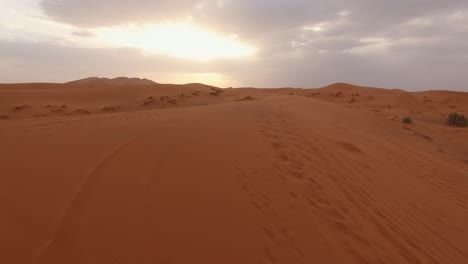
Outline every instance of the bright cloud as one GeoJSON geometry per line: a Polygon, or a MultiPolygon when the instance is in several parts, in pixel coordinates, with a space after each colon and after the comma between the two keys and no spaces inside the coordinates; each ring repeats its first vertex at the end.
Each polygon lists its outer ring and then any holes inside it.
{"type": "Polygon", "coordinates": [[[324,0],[137,0],[24,0],[18,1],[0,0],[0,82],[45,81],[65,81],[90,75],[114,76],[119,75],[146,77],[175,83],[197,81],[226,86],[238,85],[268,87],[289,86],[316,87],[335,82],[349,82],[365,85],[409,89],[455,89],[468,90],[468,76],[464,73],[468,67],[468,0],[429,1],[425,0],[360,1],[324,0]],[[426,79],[429,74],[438,78],[426,79]]]}
{"type": "Polygon", "coordinates": [[[169,23],[163,24],[143,24],[145,25],[130,24],[123,26],[104,28],[100,28],[93,31],[101,43],[116,47],[127,47],[138,48],[149,53],[158,53],[173,56],[179,58],[206,60],[225,58],[233,58],[253,56],[255,52],[255,48],[240,41],[234,35],[223,35],[214,33],[197,27],[190,23],[181,24],[169,23]]]}

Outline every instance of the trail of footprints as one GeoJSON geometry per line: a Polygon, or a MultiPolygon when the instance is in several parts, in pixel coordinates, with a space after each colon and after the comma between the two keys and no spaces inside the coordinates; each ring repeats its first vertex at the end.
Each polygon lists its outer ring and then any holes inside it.
{"type": "MultiPolygon", "coordinates": [[[[279,172],[280,177],[285,181],[294,181],[302,187],[301,193],[291,191],[291,196],[296,199],[303,199],[310,206],[312,214],[325,228],[329,228],[335,235],[335,240],[339,241],[356,263],[400,263],[404,261],[410,263],[440,263],[437,259],[451,260],[451,244],[443,249],[434,247],[429,241],[437,240],[435,233],[426,234],[416,231],[426,229],[415,219],[409,223],[403,223],[392,210],[399,210],[391,201],[376,201],[370,193],[380,191],[369,181],[367,185],[362,184],[363,180],[358,181],[362,186],[354,184],[356,174],[347,173],[347,169],[358,171],[362,169],[357,166],[350,168],[340,163],[339,159],[316,139],[313,144],[309,139],[314,139],[315,135],[298,130],[288,116],[287,109],[270,109],[265,112],[260,113],[257,118],[260,125],[260,132],[268,145],[274,148],[281,162],[273,164],[279,172]],[[326,190],[339,189],[334,195],[326,190]],[[388,203],[394,207],[379,206],[388,203]],[[410,234],[419,233],[419,237],[410,234]],[[312,170],[315,175],[308,175],[312,170]]],[[[282,217],[274,209],[268,199],[257,195],[248,181],[248,176],[244,173],[242,177],[242,187],[251,197],[252,205],[260,212],[266,216],[282,217]]],[[[266,248],[264,254],[265,263],[279,263],[275,257],[275,252],[270,248],[266,248]]],[[[364,153],[350,143],[345,143],[341,146],[351,152],[364,153]]],[[[300,247],[289,242],[292,251],[300,258],[300,247]]],[[[274,231],[267,229],[266,236],[273,241],[277,236],[274,231]]],[[[282,222],[286,222],[286,218],[282,218],[282,222]]],[[[401,210],[397,213],[407,213],[401,210]]]]}
{"type": "Polygon", "coordinates": [[[258,176],[260,172],[256,171],[250,172],[245,171],[238,167],[237,170],[241,187],[248,197],[250,205],[260,214],[265,218],[266,227],[265,225],[262,230],[267,241],[267,246],[263,249],[261,258],[258,263],[271,264],[282,263],[280,260],[288,256],[297,260],[297,263],[305,263],[302,259],[302,253],[296,244],[294,237],[285,218],[280,215],[274,207],[273,201],[267,194],[263,194],[255,188],[249,178],[258,176]]]}

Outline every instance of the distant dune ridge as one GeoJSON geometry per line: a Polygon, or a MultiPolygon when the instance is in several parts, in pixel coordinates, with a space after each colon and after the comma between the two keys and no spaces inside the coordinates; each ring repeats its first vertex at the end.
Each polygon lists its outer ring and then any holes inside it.
{"type": "Polygon", "coordinates": [[[147,79],[121,77],[119,77],[111,79],[107,78],[91,77],[83,79],[82,79],[66,83],[66,84],[73,85],[101,85],[124,86],[134,86],[147,85],[156,84],[155,82],[147,79]]]}
{"type": "Polygon", "coordinates": [[[160,84],[147,79],[120,77],[111,79],[107,78],[91,77],[61,84],[51,83],[0,84],[0,115],[6,116],[10,119],[61,116],[75,114],[80,110],[84,110],[88,113],[100,113],[103,108],[115,107],[117,112],[167,108],[201,105],[234,101],[261,99],[272,96],[289,95],[304,96],[335,103],[376,112],[387,108],[386,115],[394,114],[398,117],[405,112],[419,117],[428,122],[441,124],[445,123],[447,115],[452,112],[466,113],[468,93],[447,91],[408,92],[397,89],[392,90],[368,87],[364,87],[343,83],[337,83],[322,88],[310,89],[281,88],[277,89],[257,89],[253,88],[223,89],[207,85],[196,83],[182,85],[160,84]],[[52,111],[58,106],[67,105],[63,111],[52,111]]]}
{"type": "Polygon", "coordinates": [[[171,85],[144,79],[122,77],[113,79],[93,77],[62,84],[0,84],[0,263],[97,263],[244,263],[248,264],[301,263],[468,263],[468,128],[450,126],[446,121],[451,112],[468,115],[468,93],[445,91],[409,92],[397,89],[390,90],[339,83],[316,89],[257,89],[253,88],[223,89],[201,84],[171,85]],[[412,123],[402,123],[409,116],[412,123]]]}

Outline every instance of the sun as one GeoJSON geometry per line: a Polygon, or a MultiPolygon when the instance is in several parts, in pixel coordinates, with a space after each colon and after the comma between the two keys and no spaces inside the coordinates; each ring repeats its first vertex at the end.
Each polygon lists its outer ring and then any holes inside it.
{"type": "Polygon", "coordinates": [[[138,48],[148,53],[158,53],[180,58],[200,60],[207,60],[227,58],[249,57],[255,54],[256,48],[252,46],[239,41],[237,35],[223,35],[218,33],[214,33],[189,23],[166,23],[164,24],[147,24],[141,25],[133,24],[117,27],[100,28],[96,29],[94,33],[100,41],[108,45],[116,47],[129,47],[138,48]]]}

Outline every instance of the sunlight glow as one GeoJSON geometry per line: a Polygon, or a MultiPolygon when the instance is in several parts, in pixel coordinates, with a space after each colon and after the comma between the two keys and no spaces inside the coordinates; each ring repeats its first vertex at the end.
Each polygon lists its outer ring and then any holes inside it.
{"type": "Polygon", "coordinates": [[[147,24],[143,25],[131,24],[121,27],[100,28],[95,30],[96,36],[103,42],[109,45],[117,47],[129,47],[138,48],[150,53],[159,53],[181,58],[201,60],[208,60],[222,58],[228,58],[247,57],[255,54],[256,49],[249,45],[245,44],[238,40],[236,35],[224,35],[213,33],[197,27],[192,24],[181,24],[168,23],[164,24],[147,24]]]}
{"type": "MultiPolygon", "coordinates": [[[[187,73],[166,72],[168,73],[158,73],[157,76],[154,76],[155,80],[157,77],[158,82],[165,83],[183,84],[192,83],[201,83],[218,87],[223,87],[232,86],[236,81],[223,74],[212,72],[187,73]]],[[[151,73],[149,73],[144,76],[150,76],[151,78],[151,73]]]]}

